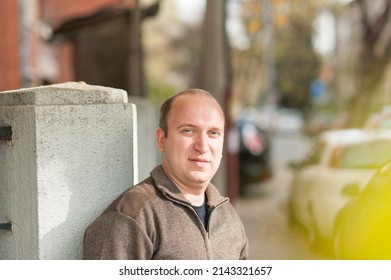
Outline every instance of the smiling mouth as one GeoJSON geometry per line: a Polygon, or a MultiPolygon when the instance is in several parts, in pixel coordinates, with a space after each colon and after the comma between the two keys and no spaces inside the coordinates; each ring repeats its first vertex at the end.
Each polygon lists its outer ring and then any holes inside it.
{"type": "Polygon", "coordinates": [[[189,161],[199,163],[210,163],[210,161],[205,159],[191,158],[190,157],[189,161]]]}

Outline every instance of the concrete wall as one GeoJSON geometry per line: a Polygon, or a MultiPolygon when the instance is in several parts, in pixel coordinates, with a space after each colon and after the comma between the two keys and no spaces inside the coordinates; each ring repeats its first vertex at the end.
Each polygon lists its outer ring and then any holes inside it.
{"type": "Polygon", "coordinates": [[[137,109],[137,127],[138,153],[139,157],[138,161],[139,179],[142,180],[148,177],[151,170],[157,165],[161,163],[161,155],[157,148],[155,137],[155,133],[158,126],[159,112],[159,107],[151,103],[147,100],[143,98],[135,97],[128,97],[130,102],[136,105],[137,109]]]}
{"type": "Polygon", "coordinates": [[[82,238],[85,228],[115,197],[138,181],[137,156],[136,113],[135,105],[128,103],[126,91],[110,88],[92,86],[82,83],[66,83],[57,85],[4,92],[0,93],[0,126],[12,126],[13,136],[11,141],[0,141],[0,223],[12,221],[12,231],[0,231],[0,259],[80,259],[82,250],[82,238]]]}

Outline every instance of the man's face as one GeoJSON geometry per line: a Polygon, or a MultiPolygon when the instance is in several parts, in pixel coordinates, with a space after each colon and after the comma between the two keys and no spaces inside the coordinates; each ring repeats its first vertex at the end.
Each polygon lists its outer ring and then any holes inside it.
{"type": "Polygon", "coordinates": [[[218,105],[215,100],[208,96],[203,94],[186,94],[176,98],[173,103],[167,119],[168,129],[167,137],[159,127],[156,133],[157,144],[159,151],[163,153],[163,157],[162,164],[165,171],[177,185],[192,188],[206,187],[216,172],[220,164],[222,155],[224,135],[224,117],[218,105]]]}

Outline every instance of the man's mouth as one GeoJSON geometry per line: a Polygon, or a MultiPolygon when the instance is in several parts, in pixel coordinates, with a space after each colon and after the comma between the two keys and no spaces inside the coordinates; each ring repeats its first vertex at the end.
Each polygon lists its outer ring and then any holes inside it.
{"type": "Polygon", "coordinates": [[[206,159],[200,158],[190,158],[189,161],[200,163],[210,163],[210,161],[206,159]]]}

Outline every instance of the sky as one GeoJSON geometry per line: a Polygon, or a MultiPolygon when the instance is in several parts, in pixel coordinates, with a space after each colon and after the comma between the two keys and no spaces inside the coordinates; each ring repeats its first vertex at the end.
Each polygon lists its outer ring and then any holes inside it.
{"type": "Polygon", "coordinates": [[[175,0],[175,3],[177,7],[177,12],[180,19],[188,23],[199,22],[202,18],[205,6],[206,0],[175,0]]]}
{"type": "MultiPolygon", "coordinates": [[[[177,12],[180,19],[185,22],[190,23],[199,23],[202,19],[207,0],[174,0],[177,7],[177,12]]],[[[227,29],[230,37],[235,38],[231,43],[235,43],[235,46],[239,48],[244,48],[248,45],[247,38],[241,34],[243,34],[243,30],[240,24],[235,21],[235,10],[238,6],[239,1],[229,1],[228,12],[229,14],[227,24],[227,29]]]]}
{"type": "Polygon", "coordinates": [[[321,13],[318,17],[314,23],[314,28],[316,32],[313,38],[313,43],[315,50],[321,53],[328,53],[333,51],[336,42],[335,31],[335,22],[334,18],[330,12],[324,11],[326,12],[321,13]]]}

